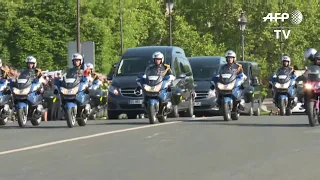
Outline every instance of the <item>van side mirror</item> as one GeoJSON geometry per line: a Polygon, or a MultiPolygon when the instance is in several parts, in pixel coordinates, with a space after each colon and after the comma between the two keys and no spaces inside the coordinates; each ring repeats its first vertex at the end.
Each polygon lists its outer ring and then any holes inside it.
{"type": "Polygon", "coordinates": [[[143,78],[143,76],[144,75],[140,74],[138,76],[139,79],[143,78]]]}
{"type": "Polygon", "coordinates": [[[256,86],[260,85],[258,77],[254,76],[252,79],[251,84],[252,86],[256,86]]]}
{"type": "Polygon", "coordinates": [[[112,76],[107,76],[107,80],[110,81],[112,80],[112,76]]]}
{"type": "Polygon", "coordinates": [[[182,79],[185,79],[186,78],[186,74],[183,73],[178,76],[178,77],[182,79]]]}

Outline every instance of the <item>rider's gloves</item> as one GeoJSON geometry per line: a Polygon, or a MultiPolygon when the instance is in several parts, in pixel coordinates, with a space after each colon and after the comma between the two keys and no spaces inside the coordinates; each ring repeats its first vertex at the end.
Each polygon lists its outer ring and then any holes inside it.
{"type": "Polygon", "coordinates": [[[241,74],[240,72],[237,76],[237,78],[242,78],[243,76],[242,72],[241,74]]]}

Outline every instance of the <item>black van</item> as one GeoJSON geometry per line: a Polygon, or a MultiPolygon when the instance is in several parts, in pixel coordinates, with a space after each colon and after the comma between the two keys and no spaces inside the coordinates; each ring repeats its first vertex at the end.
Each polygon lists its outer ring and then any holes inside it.
{"type": "Polygon", "coordinates": [[[200,116],[204,115],[206,116],[215,115],[219,115],[219,108],[216,102],[216,95],[215,90],[210,90],[212,75],[218,72],[221,65],[226,64],[226,58],[219,56],[200,56],[198,57],[190,57],[188,58],[192,68],[194,80],[196,85],[195,89],[196,93],[195,104],[195,115],[200,116]]]}
{"type": "Polygon", "coordinates": [[[184,50],[178,47],[172,46],[142,46],[144,47],[129,48],[123,53],[115,74],[114,74],[111,85],[109,86],[108,101],[108,119],[117,119],[119,114],[126,113],[129,119],[134,119],[138,114],[142,114],[146,111],[142,104],[143,100],[142,91],[137,89],[138,86],[136,82],[137,76],[140,74],[144,74],[146,67],[151,63],[153,63],[152,56],[154,52],[159,51],[164,54],[165,59],[165,63],[170,65],[174,75],[176,76],[176,80],[173,83],[172,92],[176,89],[181,89],[181,98],[179,95],[179,100],[172,102],[173,106],[173,111],[171,115],[173,117],[178,117],[180,111],[186,111],[184,115],[191,118],[193,115],[195,91],[194,90],[194,84],[192,70],[188,60],[185,56],[184,50]]]}
{"type": "Polygon", "coordinates": [[[262,90],[262,86],[259,81],[260,73],[261,72],[259,66],[257,62],[241,61],[237,62],[242,65],[243,69],[243,73],[247,76],[247,80],[244,83],[244,88],[246,105],[244,111],[240,114],[251,115],[260,116],[261,110],[262,101],[263,101],[261,94],[262,90]],[[250,91],[253,90],[254,92],[252,96],[253,97],[248,97],[249,91],[250,91]]]}

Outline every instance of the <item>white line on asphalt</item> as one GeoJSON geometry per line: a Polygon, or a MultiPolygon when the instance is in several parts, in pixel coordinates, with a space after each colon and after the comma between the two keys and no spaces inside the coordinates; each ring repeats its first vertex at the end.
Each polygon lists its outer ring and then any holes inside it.
{"type": "Polygon", "coordinates": [[[0,155],[10,154],[12,153],[30,150],[55,145],[65,143],[75,141],[97,137],[113,134],[124,132],[132,131],[135,130],[148,128],[153,127],[166,125],[178,123],[180,123],[183,121],[175,121],[171,122],[157,124],[149,125],[138,127],[129,128],[125,129],[111,131],[100,133],[84,136],[68,139],[61,140],[47,143],[31,146],[27,146],[27,147],[9,150],[0,152],[0,155]]]}

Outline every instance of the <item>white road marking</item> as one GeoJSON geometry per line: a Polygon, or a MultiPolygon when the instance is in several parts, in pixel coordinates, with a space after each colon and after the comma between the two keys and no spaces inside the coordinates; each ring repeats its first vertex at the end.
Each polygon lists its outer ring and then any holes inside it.
{"type": "Polygon", "coordinates": [[[161,133],[156,133],[152,135],[147,137],[149,139],[159,135],[161,133]]]}
{"type": "Polygon", "coordinates": [[[65,143],[75,141],[97,137],[113,134],[124,132],[132,131],[135,130],[142,129],[159,126],[167,125],[172,124],[180,123],[183,121],[171,121],[173,122],[162,123],[137,127],[130,128],[118,130],[111,131],[100,133],[90,135],[67,139],[56,141],[51,142],[37,145],[32,146],[28,146],[23,148],[14,149],[0,152],[0,155],[10,154],[12,153],[30,150],[35,149],[37,149],[49,146],[65,143]]]}

